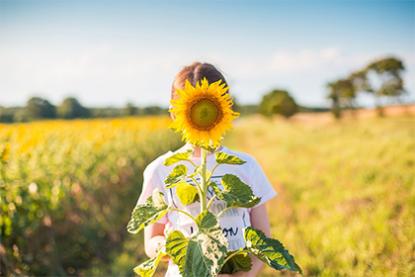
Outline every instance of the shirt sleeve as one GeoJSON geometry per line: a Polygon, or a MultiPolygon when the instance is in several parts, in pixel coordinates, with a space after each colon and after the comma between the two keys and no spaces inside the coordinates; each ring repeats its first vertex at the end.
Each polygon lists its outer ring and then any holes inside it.
{"type": "Polygon", "coordinates": [[[252,159],[250,170],[251,185],[253,192],[256,196],[261,198],[260,202],[254,207],[261,205],[265,203],[277,195],[277,192],[269,181],[263,170],[259,164],[255,159],[252,159]]]}
{"type": "MultiPolygon", "coordinates": [[[[155,189],[159,189],[160,191],[164,193],[164,187],[158,175],[155,167],[150,164],[150,165],[146,167],[143,174],[143,178],[142,191],[138,199],[137,204],[144,204],[148,198],[149,197],[150,197],[155,189]]],[[[165,224],[167,223],[167,216],[166,215],[161,219],[156,223],[165,224]]]]}

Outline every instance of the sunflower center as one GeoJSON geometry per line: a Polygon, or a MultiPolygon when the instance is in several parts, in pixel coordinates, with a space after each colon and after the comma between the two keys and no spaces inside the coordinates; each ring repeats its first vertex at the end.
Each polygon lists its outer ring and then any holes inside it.
{"type": "Polygon", "coordinates": [[[219,104],[214,101],[205,98],[200,100],[196,102],[191,106],[190,113],[190,117],[191,121],[195,126],[196,128],[204,130],[208,130],[214,127],[216,123],[220,118],[222,114],[220,109],[219,104]]]}

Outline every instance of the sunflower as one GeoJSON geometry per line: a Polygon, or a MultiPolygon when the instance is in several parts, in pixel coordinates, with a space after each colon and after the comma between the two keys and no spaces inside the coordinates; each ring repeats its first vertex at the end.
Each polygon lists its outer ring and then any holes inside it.
{"type": "Polygon", "coordinates": [[[209,84],[206,78],[204,78],[194,86],[187,80],[183,89],[177,89],[177,99],[171,100],[171,106],[170,111],[174,116],[173,122],[171,127],[178,132],[182,133],[183,140],[195,145],[207,148],[215,148],[219,146],[225,132],[232,127],[232,121],[240,115],[232,110],[233,101],[228,92],[228,87],[220,80],[216,82],[209,84]]]}

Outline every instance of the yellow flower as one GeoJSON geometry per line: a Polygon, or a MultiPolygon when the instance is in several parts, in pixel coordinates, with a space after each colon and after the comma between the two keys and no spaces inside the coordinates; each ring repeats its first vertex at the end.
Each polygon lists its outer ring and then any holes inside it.
{"type": "Polygon", "coordinates": [[[174,117],[171,127],[178,132],[181,132],[184,140],[193,144],[207,148],[219,146],[225,132],[232,127],[232,121],[240,115],[232,110],[232,99],[228,92],[228,87],[220,80],[210,84],[205,78],[194,86],[187,80],[183,89],[177,90],[177,99],[171,100],[171,107],[170,111],[174,117]]]}

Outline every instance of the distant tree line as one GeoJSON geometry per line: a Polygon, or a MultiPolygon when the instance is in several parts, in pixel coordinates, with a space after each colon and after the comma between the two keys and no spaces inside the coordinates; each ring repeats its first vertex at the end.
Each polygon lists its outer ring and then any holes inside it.
{"type": "MultiPolygon", "coordinates": [[[[0,107],[0,122],[6,123],[23,122],[45,119],[71,119],[94,118],[105,118],[129,116],[164,115],[168,114],[168,109],[160,106],[153,106],[139,107],[130,102],[123,107],[84,107],[75,97],[66,97],[60,104],[56,106],[44,98],[36,97],[31,97],[23,107],[0,107]]],[[[279,114],[285,117],[289,117],[293,115],[297,112],[321,112],[328,111],[328,108],[314,107],[306,107],[298,105],[288,91],[276,89],[265,95],[259,105],[253,104],[241,105],[235,97],[234,100],[234,110],[238,112],[243,116],[258,113],[268,116],[275,114],[279,114]]]]}
{"type": "Polygon", "coordinates": [[[47,100],[39,97],[31,97],[23,107],[0,107],[0,122],[10,123],[15,122],[23,122],[44,119],[66,119],[89,118],[122,117],[120,116],[152,115],[167,114],[167,108],[156,106],[138,107],[131,103],[128,103],[123,107],[118,108],[114,107],[89,108],[84,106],[74,97],[66,97],[57,107],[47,100]]]}
{"type": "Polygon", "coordinates": [[[405,69],[403,62],[399,59],[395,57],[385,57],[371,62],[364,67],[354,71],[344,78],[332,81],[327,84],[328,91],[327,98],[331,100],[332,108],[332,112],[336,118],[340,118],[344,109],[354,110],[357,106],[357,96],[362,93],[368,94],[372,96],[379,115],[383,115],[383,107],[382,100],[401,102],[402,98],[407,92],[404,87],[404,82],[402,77],[402,73],[405,69]]]}

